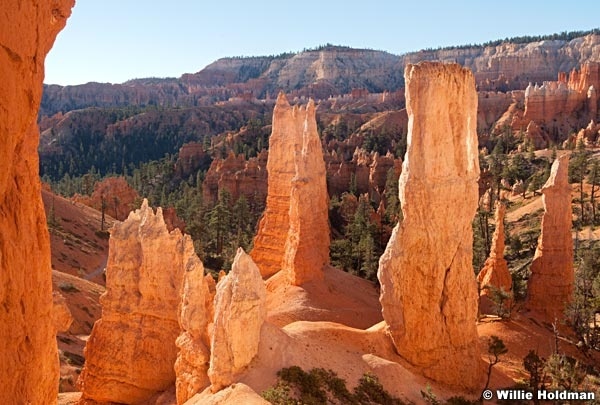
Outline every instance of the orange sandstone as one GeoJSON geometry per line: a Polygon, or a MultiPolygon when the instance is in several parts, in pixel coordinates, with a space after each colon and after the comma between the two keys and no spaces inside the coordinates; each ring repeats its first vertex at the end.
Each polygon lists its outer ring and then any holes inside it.
{"type": "Polygon", "coordinates": [[[208,324],[212,322],[214,294],[210,292],[210,280],[214,285],[214,281],[210,275],[204,275],[204,268],[202,263],[195,253],[193,243],[186,234],[184,245],[184,260],[185,272],[179,314],[179,323],[182,330],[176,342],[179,351],[175,365],[177,403],[182,404],[194,395],[210,385],[207,372],[210,358],[210,338],[208,332],[208,324]]]}
{"type": "Polygon", "coordinates": [[[536,311],[548,320],[562,319],[565,307],[571,300],[574,287],[573,250],[573,243],[571,234],[572,220],[571,197],[571,187],[568,181],[568,171],[569,155],[561,155],[552,165],[550,177],[542,188],[544,211],[541,226],[541,233],[531,268],[531,275],[528,281],[528,287],[527,308],[536,311]]]}
{"type": "Polygon", "coordinates": [[[58,33],[65,25],[74,4],[74,0],[57,0],[50,2],[31,0],[5,0],[0,3],[1,23],[0,28],[0,176],[0,279],[0,404],[17,403],[46,404],[56,403],[59,373],[53,313],[49,239],[41,196],[37,151],[39,132],[36,122],[41,98],[44,73],[44,61],[58,33]]]}
{"type": "Polygon", "coordinates": [[[427,377],[460,388],[473,390],[479,387],[480,379],[478,340],[476,328],[477,306],[477,288],[472,269],[472,220],[477,207],[479,171],[476,128],[477,122],[477,96],[473,74],[456,64],[421,63],[416,65],[408,65],[405,70],[407,109],[409,117],[408,146],[399,183],[403,220],[394,230],[385,252],[381,258],[378,275],[381,285],[382,312],[397,351],[427,377]]]}
{"type": "Polygon", "coordinates": [[[266,289],[259,270],[249,255],[239,248],[229,274],[218,283],[215,297],[214,308],[215,313],[211,344],[210,367],[208,371],[212,391],[216,392],[236,382],[236,378],[246,369],[258,352],[262,325],[266,316],[266,289]]]}
{"type": "Polygon", "coordinates": [[[294,151],[295,175],[292,179],[289,214],[289,227],[282,267],[286,273],[291,285],[300,285],[306,282],[323,279],[323,267],[328,264],[330,239],[328,217],[328,200],[325,167],[320,139],[318,135],[315,117],[315,106],[311,99],[306,108],[306,119],[301,136],[297,140],[298,144],[294,151]]]}
{"type": "Polygon", "coordinates": [[[490,254],[477,278],[480,286],[481,295],[490,295],[492,287],[504,290],[506,292],[512,292],[512,278],[508,268],[506,260],[504,258],[505,241],[504,234],[504,218],[506,209],[505,205],[501,203],[497,203],[495,213],[495,230],[492,239],[490,254]]]}
{"type": "Polygon", "coordinates": [[[280,92],[274,109],[272,131],[269,141],[269,152],[267,164],[268,178],[268,188],[265,211],[259,225],[251,256],[258,265],[263,277],[269,277],[284,268],[291,283],[297,285],[310,280],[322,278],[322,268],[327,262],[329,246],[329,229],[327,216],[328,204],[325,167],[320,139],[317,130],[314,101],[310,100],[307,106],[290,106],[284,94],[280,92]]]}
{"type": "Polygon", "coordinates": [[[79,380],[83,403],[90,399],[97,402],[140,403],[157,393],[165,390],[175,382],[174,366],[177,354],[176,340],[180,331],[177,317],[184,267],[188,264],[183,255],[184,249],[190,242],[178,229],[168,232],[160,207],[155,214],[145,199],[141,208],[130,214],[126,221],[114,224],[109,242],[109,255],[106,270],[106,291],[101,298],[102,318],[96,322],[85,349],[86,363],[79,380]]]}

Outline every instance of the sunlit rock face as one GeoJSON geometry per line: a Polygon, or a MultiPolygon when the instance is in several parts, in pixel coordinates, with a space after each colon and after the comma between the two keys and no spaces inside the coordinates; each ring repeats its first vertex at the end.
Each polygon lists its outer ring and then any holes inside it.
{"type": "Polygon", "coordinates": [[[507,293],[512,291],[512,279],[504,255],[505,244],[504,229],[504,219],[506,210],[506,206],[501,203],[497,203],[495,213],[495,228],[491,244],[490,254],[477,278],[480,290],[482,295],[491,295],[493,288],[501,289],[507,293]]]}
{"type": "Polygon", "coordinates": [[[399,182],[399,190],[402,207],[403,220],[394,230],[385,252],[381,258],[378,275],[381,285],[381,303],[384,318],[397,351],[427,377],[454,386],[472,390],[479,386],[480,378],[478,339],[476,328],[477,306],[477,289],[472,267],[472,221],[477,207],[479,170],[476,129],[477,121],[477,95],[472,72],[456,64],[422,63],[407,66],[405,70],[407,108],[409,119],[408,146],[399,182]]]}
{"type": "Polygon", "coordinates": [[[188,261],[184,254],[191,241],[177,229],[169,232],[159,207],[156,214],[145,199],[141,208],[131,213],[126,221],[113,225],[109,242],[109,255],[106,270],[106,292],[101,296],[102,318],[95,324],[85,349],[86,363],[79,380],[79,386],[83,393],[82,398],[99,402],[138,403],[143,402],[158,392],[165,390],[176,381],[174,367],[177,355],[176,340],[180,332],[178,317],[182,279],[188,261]]]}
{"type": "Polygon", "coordinates": [[[211,344],[210,367],[208,371],[212,391],[216,392],[234,383],[241,372],[245,370],[252,360],[258,354],[260,339],[260,333],[266,314],[266,288],[258,268],[249,255],[239,248],[229,274],[218,283],[214,302],[215,310],[213,330],[211,344]]]}
{"type": "Polygon", "coordinates": [[[573,250],[573,243],[571,231],[572,225],[571,186],[568,181],[568,171],[569,155],[563,155],[554,161],[549,178],[542,189],[544,210],[541,226],[541,234],[538,240],[538,244],[531,267],[531,275],[528,281],[528,293],[526,307],[537,312],[551,322],[562,319],[566,305],[571,301],[574,287],[573,250]]]}
{"type": "Polygon", "coordinates": [[[32,0],[5,0],[0,3],[2,19],[0,26],[0,144],[0,380],[0,403],[48,404],[56,402],[59,373],[54,321],[49,239],[41,196],[37,147],[40,134],[36,122],[41,98],[44,73],[44,61],[58,33],[65,25],[74,4],[73,0],[40,1],[32,0]]]}
{"type": "Polygon", "coordinates": [[[287,272],[289,281],[296,286],[311,280],[322,278],[322,268],[328,262],[329,249],[328,200],[325,167],[320,139],[317,130],[315,114],[315,106],[312,100],[305,106],[290,106],[284,94],[280,93],[274,110],[272,132],[269,142],[269,153],[267,165],[268,177],[268,190],[265,212],[259,224],[259,228],[251,255],[264,277],[268,277],[283,269],[287,272]]]}

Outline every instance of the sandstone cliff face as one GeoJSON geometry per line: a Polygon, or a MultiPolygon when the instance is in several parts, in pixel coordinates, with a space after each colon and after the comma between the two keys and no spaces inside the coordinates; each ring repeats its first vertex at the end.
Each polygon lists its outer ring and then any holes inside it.
{"type": "Polygon", "coordinates": [[[203,389],[210,385],[207,372],[210,358],[210,338],[208,332],[208,325],[212,322],[214,293],[210,291],[210,280],[214,281],[210,275],[204,275],[204,269],[202,263],[194,252],[193,241],[186,235],[184,247],[184,260],[185,272],[179,314],[179,323],[182,331],[176,342],[179,351],[175,365],[177,403],[181,404],[203,389]]]}
{"type": "Polygon", "coordinates": [[[492,240],[490,254],[477,278],[482,295],[491,295],[491,287],[502,289],[506,292],[512,292],[512,280],[504,255],[505,244],[504,231],[504,220],[506,208],[503,203],[497,203],[495,213],[495,228],[492,240]]]}
{"type": "Polygon", "coordinates": [[[600,85],[600,62],[591,62],[583,65],[580,71],[573,69],[569,75],[562,73],[558,75],[558,81],[544,81],[542,85],[530,83],[525,92],[525,107],[524,118],[525,122],[533,121],[538,124],[549,139],[558,142],[558,133],[569,133],[572,129],[582,127],[591,120],[597,120],[598,102],[598,96],[596,90],[600,85]]]}
{"type": "Polygon", "coordinates": [[[92,400],[99,402],[138,403],[167,388],[175,382],[175,373],[173,369],[177,354],[175,342],[180,330],[177,318],[184,267],[188,264],[188,258],[183,257],[184,248],[190,241],[177,229],[169,233],[159,208],[155,214],[145,199],[141,208],[131,213],[126,221],[115,224],[111,231],[108,262],[106,269],[106,293],[100,298],[103,309],[102,318],[95,324],[85,349],[86,363],[79,380],[83,401],[92,400]]]}
{"type": "Polygon", "coordinates": [[[53,305],[50,260],[50,246],[39,181],[37,148],[39,136],[36,120],[41,97],[45,57],[51,48],[58,33],[64,26],[74,4],[73,0],[60,0],[49,2],[30,0],[7,0],[0,4],[1,23],[0,28],[0,117],[0,229],[0,344],[0,403],[52,404],[56,402],[59,375],[56,339],[52,313],[53,305]]]}
{"type": "Polygon", "coordinates": [[[381,301],[383,315],[398,353],[423,372],[425,376],[447,384],[468,389],[478,388],[480,378],[478,340],[475,322],[477,314],[477,290],[472,271],[472,232],[471,223],[477,207],[479,170],[476,129],[477,117],[477,97],[473,75],[470,71],[455,64],[423,63],[407,66],[405,71],[407,107],[409,118],[408,146],[399,183],[403,220],[394,230],[385,252],[381,258],[378,275],[381,285],[381,301]]]}
{"type": "Polygon", "coordinates": [[[572,221],[571,198],[571,187],[568,181],[568,169],[569,155],[563,155],[554,161],[549,179],[542,189],[543,196],[544,214],[542,218],[541,231],[535,255],[531,267],[531,275],[528,281],[528,287],[527,308],[538,312],[548,320],[562,319],[565,307],[571,300],[574,287],[573,252],[573,243],[571,233],[572,221]]]}
{"type": "Polygon", "coordinates": [[[292,285],[300,285],[306,282],[323,279],[323,267],[328,263],[330,241],[328,215],[328,207],[329,201],[327,191],[326,176],[321,144],[316,125],[314,104],[311,99],[306,108],[306,119],[301,136],[297,138],[294,155],[295,175],[292,179],[289,214],[289,227],[282,267],[287,274],[288,279],[292,285]]]}
{"type": "Polygon", "coordinates": [[[259,270],[249,255],[239,248],[229,273],[225,278],[218,283],[215,300],[215,311],[211,347],[210,367],[208,371],[212,391],[216,392],[236,382],[236,378],[250,363],[258,352],[262,325],[266,316],[266,289],[259,270]]]}
{"type": "Polygon", "coordinates": [[[281,269],[290,222],[289,215],[291,188],[292,180],[296,174],[295,156],[294,152],[298,146],[302,144],[302,135],[304,126],[309,117],[305,109],[290,106],[284,94],[280,93],[274,109],[272,131],[269,141],[269,155],[267,163],[268,181],[266,207],[259,224],[259,228],[254,241],[254,247],[251,253],[253,260],[260,265],[260,270],[263,277],[269,277],[281,269]]]}

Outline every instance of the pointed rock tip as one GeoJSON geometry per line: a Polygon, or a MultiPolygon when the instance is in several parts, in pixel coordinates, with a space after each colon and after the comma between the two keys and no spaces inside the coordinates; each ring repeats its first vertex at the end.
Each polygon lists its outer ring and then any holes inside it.
{"type": "Polygon", "coordinates": [[[237,273],[239,271],[243,269],[246,271],[254,269],[260,276],[260,271],[251,257],[245,252],[243,248],[239,247],[231,267],[231,272],[237,273]]]}
{"type": "Polygon", "coordinates": [[[280,91],[277,98],[276,103],[276,107],[282,108],[284,107],[289,108],[290,106],[289,102],[283,91],[280,91]]]}

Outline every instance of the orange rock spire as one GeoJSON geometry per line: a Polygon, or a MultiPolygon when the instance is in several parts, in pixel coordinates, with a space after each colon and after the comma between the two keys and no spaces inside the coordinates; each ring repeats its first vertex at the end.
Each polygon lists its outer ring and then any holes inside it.
{"type": "Polygon", "coordinates": [[[538,312],[550,321],[562,318],[565,307],[571,300],[574,287],[573,252],[573,243],[571,234],[572,220],[571,197],[571,187],[568,181],[568,171],[569,155],[561,155],[552,165],[550,177],[542,188],[544,211],[541,226],[541,234],[538,240],[538,244],[531,267],[531,275],[528,281],[528,287],[527,308],[538,312]]]}
{"type": "Polygon", "coordinates": [[[188,261],[182,254],[190,251],[191,240],[177,229],[169,233],[160,208],[154,213],[145,199],[141,208],[131,213],[126,221],[113,225],[109,244],[109,254],[106,272],[106,292],[101,296],[102,318],[96,322],[85,348],[86,363],[79,380],[83,399],[90,399],[98,402],[141,403],[156,393],[165,390],[176,381],[174,367],[177,354],[176,340],[180,332],[178,321],[178,311],[183,274],[188,261]]]}
{"type": "Polygon", "coordinates": [[[476,128],[477,116],[477,98],[473,73],[458,64],[424,63],[408,65],[405,70],[407,108],[409,117],[408,146],[399,183],[403,220],[394,230],[385,252],[381,258],[378,275],[381,285],[382,312],[397,351],[429,378],[464,389],[480,388],[480,358],[476,328],[477,306],[477,289],[472,268],[472,221],[477,207],[479,171],[476,128]]]}
{"type": "Polygon", "coordinates": [[[506,209],[505,205],[501,203],[497,203],[495,213],[495,230],[492,239],[490,254],[478,276],[477,279],[480,284],[481,295],[490,295],[491,292],[490,287],[500,288],[507,292],[512,292],[512,278],[508,268],[506,260],[504,258],[505,241],[504,234],[504,218],[506,209]]]}
{"type": "Polygon", "coordinates": [[[261,220],[251,255],[259,267],[263,277],[268,277],[282,269],[286,271],[291,284],[298,285],[311,280],[322,278],[322,267],[328,263],[329,251],[328,202],[325,167],[320,140],[317,130],[314,104],[311,99],[306,107],[290,106],[284,94],[280,93],[274,110],[272,134],[269,141],[268,172],[268,192],[265,212],[261,220]]]}

